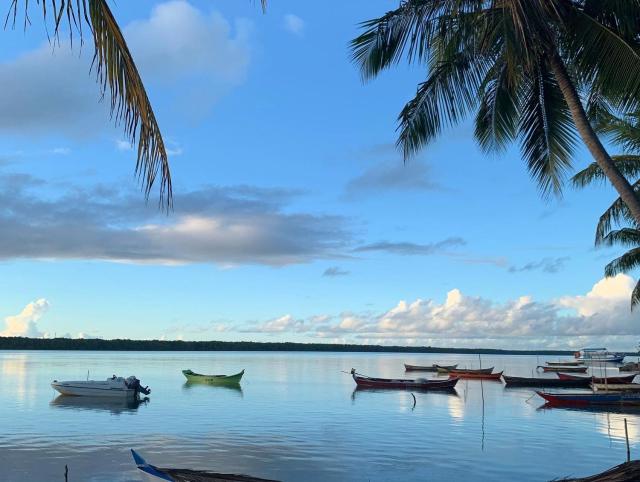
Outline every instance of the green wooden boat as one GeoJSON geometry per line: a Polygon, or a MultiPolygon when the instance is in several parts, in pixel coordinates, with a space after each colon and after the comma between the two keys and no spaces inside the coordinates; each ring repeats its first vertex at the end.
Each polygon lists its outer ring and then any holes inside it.
{"type": "Polygon", "coordinates": [[[244,373],[244,370],[234,375],[207,375],[196,373],[188,369],[186,370],[182,370],[182,372],[185,376],[189,382],[198,382],[210,384],[229,385],[238,385],[244,373]]]}

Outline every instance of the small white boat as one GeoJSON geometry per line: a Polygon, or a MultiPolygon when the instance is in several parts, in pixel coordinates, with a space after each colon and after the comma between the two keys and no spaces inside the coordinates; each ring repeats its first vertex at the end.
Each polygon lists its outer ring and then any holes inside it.
{"type": "Polygon", "coordinates": [[[146,395],[150,394],[150,389],[141,386],[140,382],[134,375],[126,378],[114,376],[103,381],[88,380],[84,381],[60,381],[54,380],[51,384],[52,387],[63,395],[74,396],[107,397],[125,397],[136,398],[140,392],[146,395]]]}
{"type": "Polygon", "coordinates": [[[625,353],[610,352],[605,348],[587,348],[575,353],[575,357],[578,361],[594,363],[603,362],[621,363],[625,357],[625,353]]]}

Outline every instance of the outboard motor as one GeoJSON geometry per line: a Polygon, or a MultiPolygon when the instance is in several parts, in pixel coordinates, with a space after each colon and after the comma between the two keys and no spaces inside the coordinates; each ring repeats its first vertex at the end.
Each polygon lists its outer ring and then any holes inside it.
{"type": "Polygon", "coordinates": [[[135,389],[136,393],[136,394],[141,393],[145,395],[151,394],[151,390],[147,387],[149,386],[142,387],[139,380],[134,376],[129,376],[125,381],[126,384],[128,388],[130,388],[135,389]]]}

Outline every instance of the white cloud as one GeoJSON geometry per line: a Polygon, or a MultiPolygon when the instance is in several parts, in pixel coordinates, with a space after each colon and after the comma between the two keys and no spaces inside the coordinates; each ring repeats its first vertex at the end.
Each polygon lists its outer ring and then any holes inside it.
{"type": "Polygon", "coordinates": [[[50,305],[46,299],[41,298],[26,305],[24,309],[17,315],[9,316],[5,318],[5,329],[0,332],[0,336],[11,337],[17,336],[26,337],[32,337],[36,338],[44,336],[44,333],[40,331],[37,325],[37,321],[48,311],[50,305]]]}
{"type": "Polygon", "coordinates": [[[296,35],[300,35],[304,32],[305,24],[304,20],[297,16],[293,14],[286,14],[284,17],[284,23],[285,29],[292,33],[296,35]]]}
{"type": "Polygon", "coordinates": [[[496,302],[486,298],[465,295],[458,289],[450,290],[442,303],[430,299],[402,300],[381,314],[363,313],[359,314],[349,313],[333,316],[316,317],[319,322],[311,323],[307,320],[296,320],[292,315],[253,326],[250,331],[269,331],[305,333],[310,336],[333,340],[339,332],[352,343],[407,344],[451,346],[476,346],[533,348],[577,348],[595,342],[599,344],[613,343],[620,349],[632,350],[636,345],[640,331],[639,314],[630,310],[630,294],[636,283],[631,277],[621,274],[613,278],[606,278],[597,282],[586,295],[566,296],[548,301],[536,301],[528,295],[501,302],[496,302]]]}
{"type": "Polygon", "coordinates": [[[133,151],[134,147],[132,143],[130,141],[121,139],[116,139],[115,142],[117,150],[122,151],[133,151]]]}

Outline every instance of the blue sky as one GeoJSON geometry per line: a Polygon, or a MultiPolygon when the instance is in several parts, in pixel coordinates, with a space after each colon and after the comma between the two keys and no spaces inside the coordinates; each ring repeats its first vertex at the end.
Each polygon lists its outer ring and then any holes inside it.
{"type": "MultiPolygon", "coordinates": [[[[37,10],[32,11],[32,27],[5,31],[0,59],[0,113],[0,272],[0,334],[186,339],[325,341],[475,346],[564,347],[599,342],[632,350],[640,333],[636,314],[629,314],[627,297],[632,278],[603,281],[603,267],[618,251],[593,249],[595,220],[616,195],[607,186],[577,192],[568,187],[562,199],[543,199],[528,175],[516,145],[502,156],[486,157],[475,145],[470,121],[455,127],[405,165],[394,147],[397,113],[412,95],[422,75],[420,68],[403,65],[364,85],[349,58],[347,42],[358,33],[357,23],[391,9],[395,2],[363,0],[342,3],[339,13],[314,2],[272,1],[265,15],[252,1],[141,1],[113,5],[140,69],[170,151],[176,209],[168,217],[158,211],[154,196],[146,206],[133,176],[135,154],[109,116],[90,71],[91,45],[70,49],[66,36],[52,49],[37,10]]],[[[588,152],[577,152],[576,167],[589,163],[588,152]]]]}

